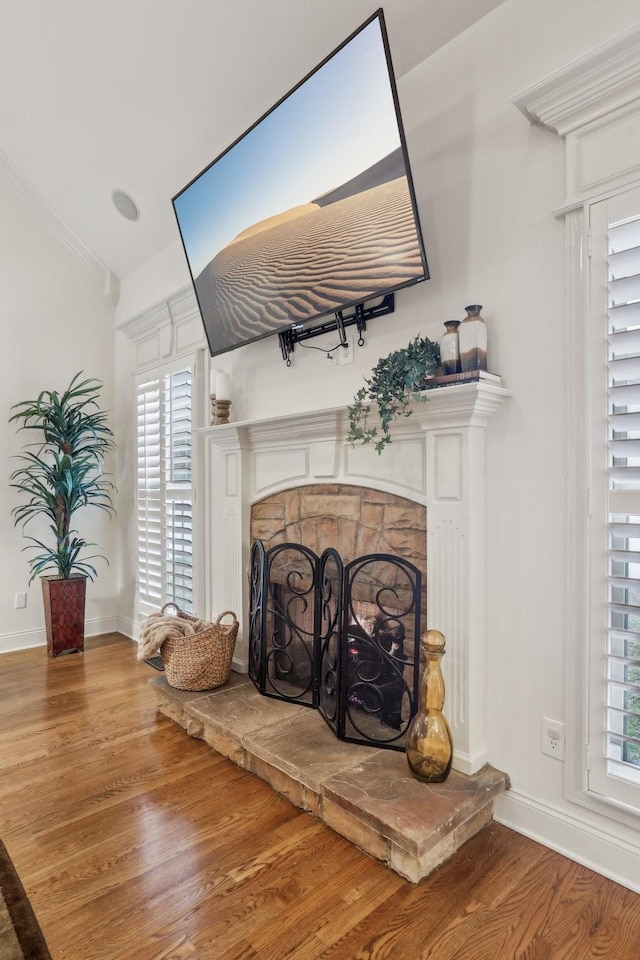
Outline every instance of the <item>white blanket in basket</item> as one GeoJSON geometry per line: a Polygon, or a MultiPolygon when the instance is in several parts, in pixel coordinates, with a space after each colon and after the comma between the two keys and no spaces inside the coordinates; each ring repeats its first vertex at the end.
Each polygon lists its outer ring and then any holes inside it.
{"type": "Polygon", "coordinates": [[[184,636],[190,636],[205,628],[207,624],[199,620],[193,621],[174,616],[159,613],[148,616],[141,626],[138,644],[137,660],[144,660],[157,654],[166,639],[177,639],[184,636]]]}

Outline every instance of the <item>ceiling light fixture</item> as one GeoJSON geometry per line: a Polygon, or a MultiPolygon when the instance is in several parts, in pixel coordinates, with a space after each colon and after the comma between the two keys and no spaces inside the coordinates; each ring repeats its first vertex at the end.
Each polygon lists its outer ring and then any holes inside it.
{"type": "Polygon", "coordinates": [[[140,212],[137,205],[130,195],[119,189],[112,190],[111,198],[116,210],[126,219],[132,221],[137,221],[140,217],[140,212]]]}

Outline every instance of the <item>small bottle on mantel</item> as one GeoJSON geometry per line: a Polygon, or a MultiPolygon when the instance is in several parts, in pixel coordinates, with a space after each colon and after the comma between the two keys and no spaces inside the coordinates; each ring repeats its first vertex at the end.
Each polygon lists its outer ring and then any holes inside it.
{"type": "Polygon", "coordinates": [[[458,332],[461,368],[462,372],[479,370],[487,371],[487,330],[484,319],[480,316],[481,305],[476,304],[465,307],[467,315],[460,325],[458,332]]]}
{"type": "Polygon", "coordinates": [[[421,637],[421,658],[426,661],[421,683],[418,711],[409,725],[406,741],[406,752],[408,764],[413,776],[424,783],[437,783],[445,781],[450,773],[453,755],[453,742],[449,726],[443,714],[445,695],[445,686],[441,668],[441,660],[444,653],[445,639],[442,633],[436,630],[429,630],[421,637]]]}

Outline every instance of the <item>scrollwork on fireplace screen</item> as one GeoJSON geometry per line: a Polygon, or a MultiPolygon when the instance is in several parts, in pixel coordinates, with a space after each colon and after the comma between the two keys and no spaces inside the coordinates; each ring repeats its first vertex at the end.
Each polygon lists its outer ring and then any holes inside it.
{"type": "Polygon", "coordinates": [[[250,632],[250,676],[262,694],[317,708],[339,739],[403,751],[405,734],[418,705],[420,615],[422,582],[420,570],[408,561],[388,554],[371,554],[344,565],[338,553],[330,547],[318,558],[311,550],[298,544],[279,544],[266,551],[259,540],[252,545],[250,632]]]}
{"type": "Polygon", "coordinates": [[[255,540],[252,545],[251,552],[250,577],[250,601],[248,671],[251,679],[260,689],[261,666],[263,658],[263,629],[262,625],[265,554],[264,544],[259,540],[255,540]]]}

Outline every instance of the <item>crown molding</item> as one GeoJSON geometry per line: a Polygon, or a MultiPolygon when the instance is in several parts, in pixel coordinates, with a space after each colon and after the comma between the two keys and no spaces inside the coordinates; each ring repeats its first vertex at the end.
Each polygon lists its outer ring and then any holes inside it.
{"type": "Polygon", "coordinates": [[[110,272],[106,266],[83,242],[67,225],[44,197],[4,152],[0,150],[0,175],[66,246],[70,249],[77,259],[95,275],[112,286],[113,281],[109,281],[110,272]]]}
{"type": "Polygon", "coordinates": [[[128,320],[117,326],[117,330],[123,333],[131,340],[138,343],[158,333],[161,328],[172,325],[173,319],[170,305],[168,301],[162,301],[139,315],[128,320]]]}
{"type": "Polygon", "coordinates": [[[168,298],[157,303],[142,312],[117,325],[116,329],[124,334],[131,340],[138,343],[156,333],[163,327],[193,319],[201,319],[196,299],[191,285],[187,285],[168,298]]]}
{"type": "Polygon", "coordinates": [[[640,100],[640,27],[634,27],[591,53],[512,98],[511,102],[532,122],[553,130],[562,137],[635,101],[640,100]]]}

